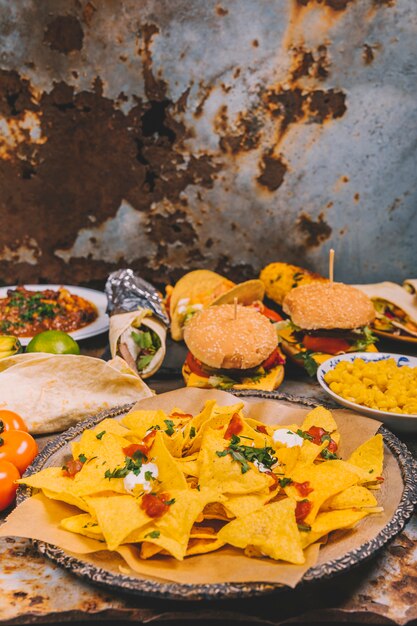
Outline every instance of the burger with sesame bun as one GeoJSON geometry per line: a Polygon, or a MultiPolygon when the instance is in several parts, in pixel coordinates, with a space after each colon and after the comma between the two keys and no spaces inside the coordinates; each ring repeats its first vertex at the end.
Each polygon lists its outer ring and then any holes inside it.
{"type": "Polygon", "coordinates": [[[274,323],[255,307],[230,304],[220,304],[203,310],[194,316],[185,326],[184,339],[189,351],[182,371],[186,386],[227,390],[240,389],[255,389],[269,391],[277,388],[283,380],[285,359],[278,346],[278,339],[274,323]]]}
{"type": "Polygon", "coordinates": [[[300,286],[290,291],[283,300],[283,311],[290,316],[290,319],[279,324],[278,331],[283,351],[299,364],[304,366],[310,375],[314,376],[319,365],[333,355],[359,351],[377,351],[374,344],[377,339],[372,334],[368,326],[375,319],[375,311],[371,300],[358,289],[342,283],[318,282],[300,286]]]}

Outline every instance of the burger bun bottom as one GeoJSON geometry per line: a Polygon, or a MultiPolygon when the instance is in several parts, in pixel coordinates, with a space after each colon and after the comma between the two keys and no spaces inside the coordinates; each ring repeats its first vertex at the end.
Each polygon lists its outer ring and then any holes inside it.
{"type": "MultiPolygon", "coordinates": [[[[272,391],[278,388],[284,379],[284,365],[277,365],[269,370],[267,373],[258,380],[252,382],[249,378],[239,383],[237,383],[230,388],[230,391],[237,390],[247,390],[272,391]]],[[[209,383],[209,378],[203,377],[193,373],[185,362],[182,369],[183,378],[187,387],[196,387],[209,389],[214,388],[220,388],[209,383]]]]}

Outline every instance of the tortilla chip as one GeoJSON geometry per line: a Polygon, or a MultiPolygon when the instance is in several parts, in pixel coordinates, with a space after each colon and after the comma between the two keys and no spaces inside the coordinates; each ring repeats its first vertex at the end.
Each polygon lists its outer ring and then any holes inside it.
{"type": "Polygon", "coordinates": [[[152,527],[147,528],[147,533],[153,532],[153,536],[144,537],[144,532],[141,528],[138,533],[133,531],[126,542],[133,543],[139,542],[144,540],[161,546],[176,558],[181,561],[185,556],[192,527],[198,517],[208,502],[215,498],[215,494],[210,490],[206,490],[202,489],[201,491],[186,489],[186,491],[178,490],[172,490],[168,493],[174,502],[166,513],[160,517],[152,519],[152,527]],[[166,541],[169,539],[173,541],[166,541]]]}
{"type": "Polygon", "coordinates": [[[353,507],[358,508],[376,507],[378,503],[374,495],[365,487],[358,485],[353,485],[324,502],[321,510],[329,510],[348,509],[353,507]]]}
{"type": "Polygon", "coordinates": [[[255,491],[263,491],[268,489],[271,485],[272,478],[261,472],[251,463],[250,468],[246,473],[242,473],[242,467],[240,463],[236,461],[228,454],[224,456],[218,456],[216,452],[222,452],[227,448],[229,441],[224,439],[222,431],[212,429],[208,427],[204,434],[198,461],[200,470],[199,477],[200,485],[216,489],[221,493],[225,493],[237,495],[249,494],[255,491]]]}
{"type": "Polygon", "coordinates": [[[303,549],[310,545],[334,530],[349,528],[355,525],[356,523],[369,514],[367,511],[362,511],[355,509],[346,509],[341,510],[319,513],[311,526],[311,531],[300,531],[301,541],[303,549]]]}
{"type": "Polygon", "coordinates": [[[99,541],[105,541],[104,537],[98,524],[96,519],[88,514],[81,514],[62,519],[60,523],[60,527],[71,532],[83,535],[99,541]]]}
{"type": "Polygon", "coordinates": [[[227,502],[226,507],[236,518],[243,517],[261,508],[275,495],[267,490],[262,493],[257,493],[235,496],[227,496],[227,502]]]}
{"type": "Polygon", "coordinates": [[[153,461],[157,464],[159,473],[158,475],[159,487],[160,491],[170,491],[173,489],[187,489],[187,483],[181,467],[170,453],[165,442],[166,440],[161,432],[157,431],[154,442],[151,448],[150,453],[149,461],[153,461]]]}
{"type": "MultiPolygon", "coordinates": [[[[276,449],[276,456],[279,462],[279,467],[276,471],[281,470],[286,476],[290,476],[297,464],[300,456],[301,451],[301,447],[297,446],[290,448],[284,446],[276,449]]],[[[274,447],[276,445],[274,442],[274,447]]]]}
{"type": "Polygon", "coordinates": [[[348,460],[348,462],[366,471],[369,476],[369,481],[373,481],[382,475],[383,467],[383,438],[381,434],[377,434],[357,448],[351,455],[348,460]]]}
{"type": "Polygon", "coordinates": [[[305,563],[305,559],[301,545],[300,534],[295,519],[295,501],[289,498],[268,505],[242,518],[237,519],[229,523],[219,531],[218,538],[226,543],[244,549],[251,545],[260,550],[261,554],[277,560],[282,560],[297,564],[305,563]]]}
{"type": "MultiPolygon", "coordinates": [[[[358,473],[352,470],[350,465],[340,460],[330,460],[316,465],[298,466],[295,468],[291,476],[293,481],[301,484],[307,482],[312,491],[308,494],[307,498],[312,504],[312,509],[305,519],[306,524],[311,525],[323,503],[332,496],[359,482],[359,478],[358,473]]],[[[291,484],[285,487],[285,491],[288,496],[298,501],[304,500],[306,496],[302,495],[294,485],[291,484]]]]}
{"type": "Polygon", "coordinates": [[[55,492],[47,488],[43,488],[42,493],[47,497],[53,500],[57,500],[75,506],[81,510],[90,513],[90,509],[86,501],[82,498],[78,496],[73,493],[63,492],[55,492]]]}
{"type": "Polygon", "coordinates": [[[137,411],[132,411],[122,418],[121,423],[127,428],[133,431],[138,438],[143,439],[152,426],[158,426],[162,430],[166,429],[167,427],[164,420],[168,419],[167,414],[161,410],[135,410],[137,411]]]}
{"type": "Polygon", "coordinates": [[[313,426],[319,427],[330,433],[334,432],[337,428],[337,425],[330,411],[322,406],[318,406],[308,413],[301,426],[301,430],[307,431],[313,426]]]}
{"type": "Polygon", "coordinates": [[[129,495],[111,495],[107,494],[103,496],[91,496],[86,499],[97,520],[107,544],[109,550],[115,550],[131,534],[135,531],[149,524],[152,520],[141,507],[141,501],[129,495]]]}
{"type": "Polygon", "coordinates": [[[110,433],[122,437],[126,437],[129,433],[129,429],[123,426],[122,426],[120,422],[113,418],[106,418],[99,423],[93,430],[95,435],[100,434],[104,431],[106,433],[110,433]]]}
{"type": "Polygon", "coordinates": [[[211,520],[229,521],[229,520],[234,518],[234,515],[226,509],[225,505],[222,502],[218,501],[216,502],[212,502],[208,504],[204,507],[203,514],[204,519],[211,520]]]}
{"type": "Polygon", "coordinates": [[[225,543],[216,537],[212,538],[190,538],[189,542],[187,547],[186,556],[192,556],[200,554],[204,554],[215,551],[223,546],[225,543]]]}

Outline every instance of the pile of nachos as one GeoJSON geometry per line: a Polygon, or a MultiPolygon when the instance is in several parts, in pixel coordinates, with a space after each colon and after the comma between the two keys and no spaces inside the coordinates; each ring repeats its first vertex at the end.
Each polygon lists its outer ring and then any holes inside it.
{"type": "Polygon", "coordinates": [[[198,415],[192,415],[175,408],[168,414],[161,410],[136,410],[125,415],[121,421],[106,418],[93,429],[85,430],[79,440],[71,444],[72,457],[61,467],[49,467],[18,481],[42,492],[48,498],[62,501],[79,508],[79,513],[63,519],[60,528],[103,542],[103,549],[114,551],[124,544],[135,544],[143,560],[159,555],[182,560],[188,556],[211,552],[227,545],[242,549],[247,556],[268,558],[301,565],[305,562],[304,549],[316,542],[324,542],[333,530],[351,528],[368,515],[381,512],[374,494],[383,481],[383,438],[377,434],[357,448],[346,461],[339,458],[340,434],[331,412],[320,406],[307,413],[302,425],[267,425],[243,414],[243,403],[220,407],[215,400],[208,400],[198,415]]]}

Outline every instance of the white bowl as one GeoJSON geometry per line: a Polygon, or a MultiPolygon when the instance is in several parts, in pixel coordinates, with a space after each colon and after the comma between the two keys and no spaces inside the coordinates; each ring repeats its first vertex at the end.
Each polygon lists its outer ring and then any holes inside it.
{"type": "Polygon", "coordinates": [[[343,361],[353,362],[357,357],[368,362],[385,360],[390,358],[394,358],[399,367],[406,365],[412,367],[417,367],[417,357],[387,353],[355,352],[335,356],[330,358],[320,365],[317,371],[317,378],[319,383],[325,392],[339,403],[348,408],[364,414],[380,421],[387,425],[393,430],[410,433],[417,432],[417,414],[402,414],[373,409],[363,405],[347,400],[330,389],[324,378],[325,374],[336,367],[337,364],[343,361]]]}

